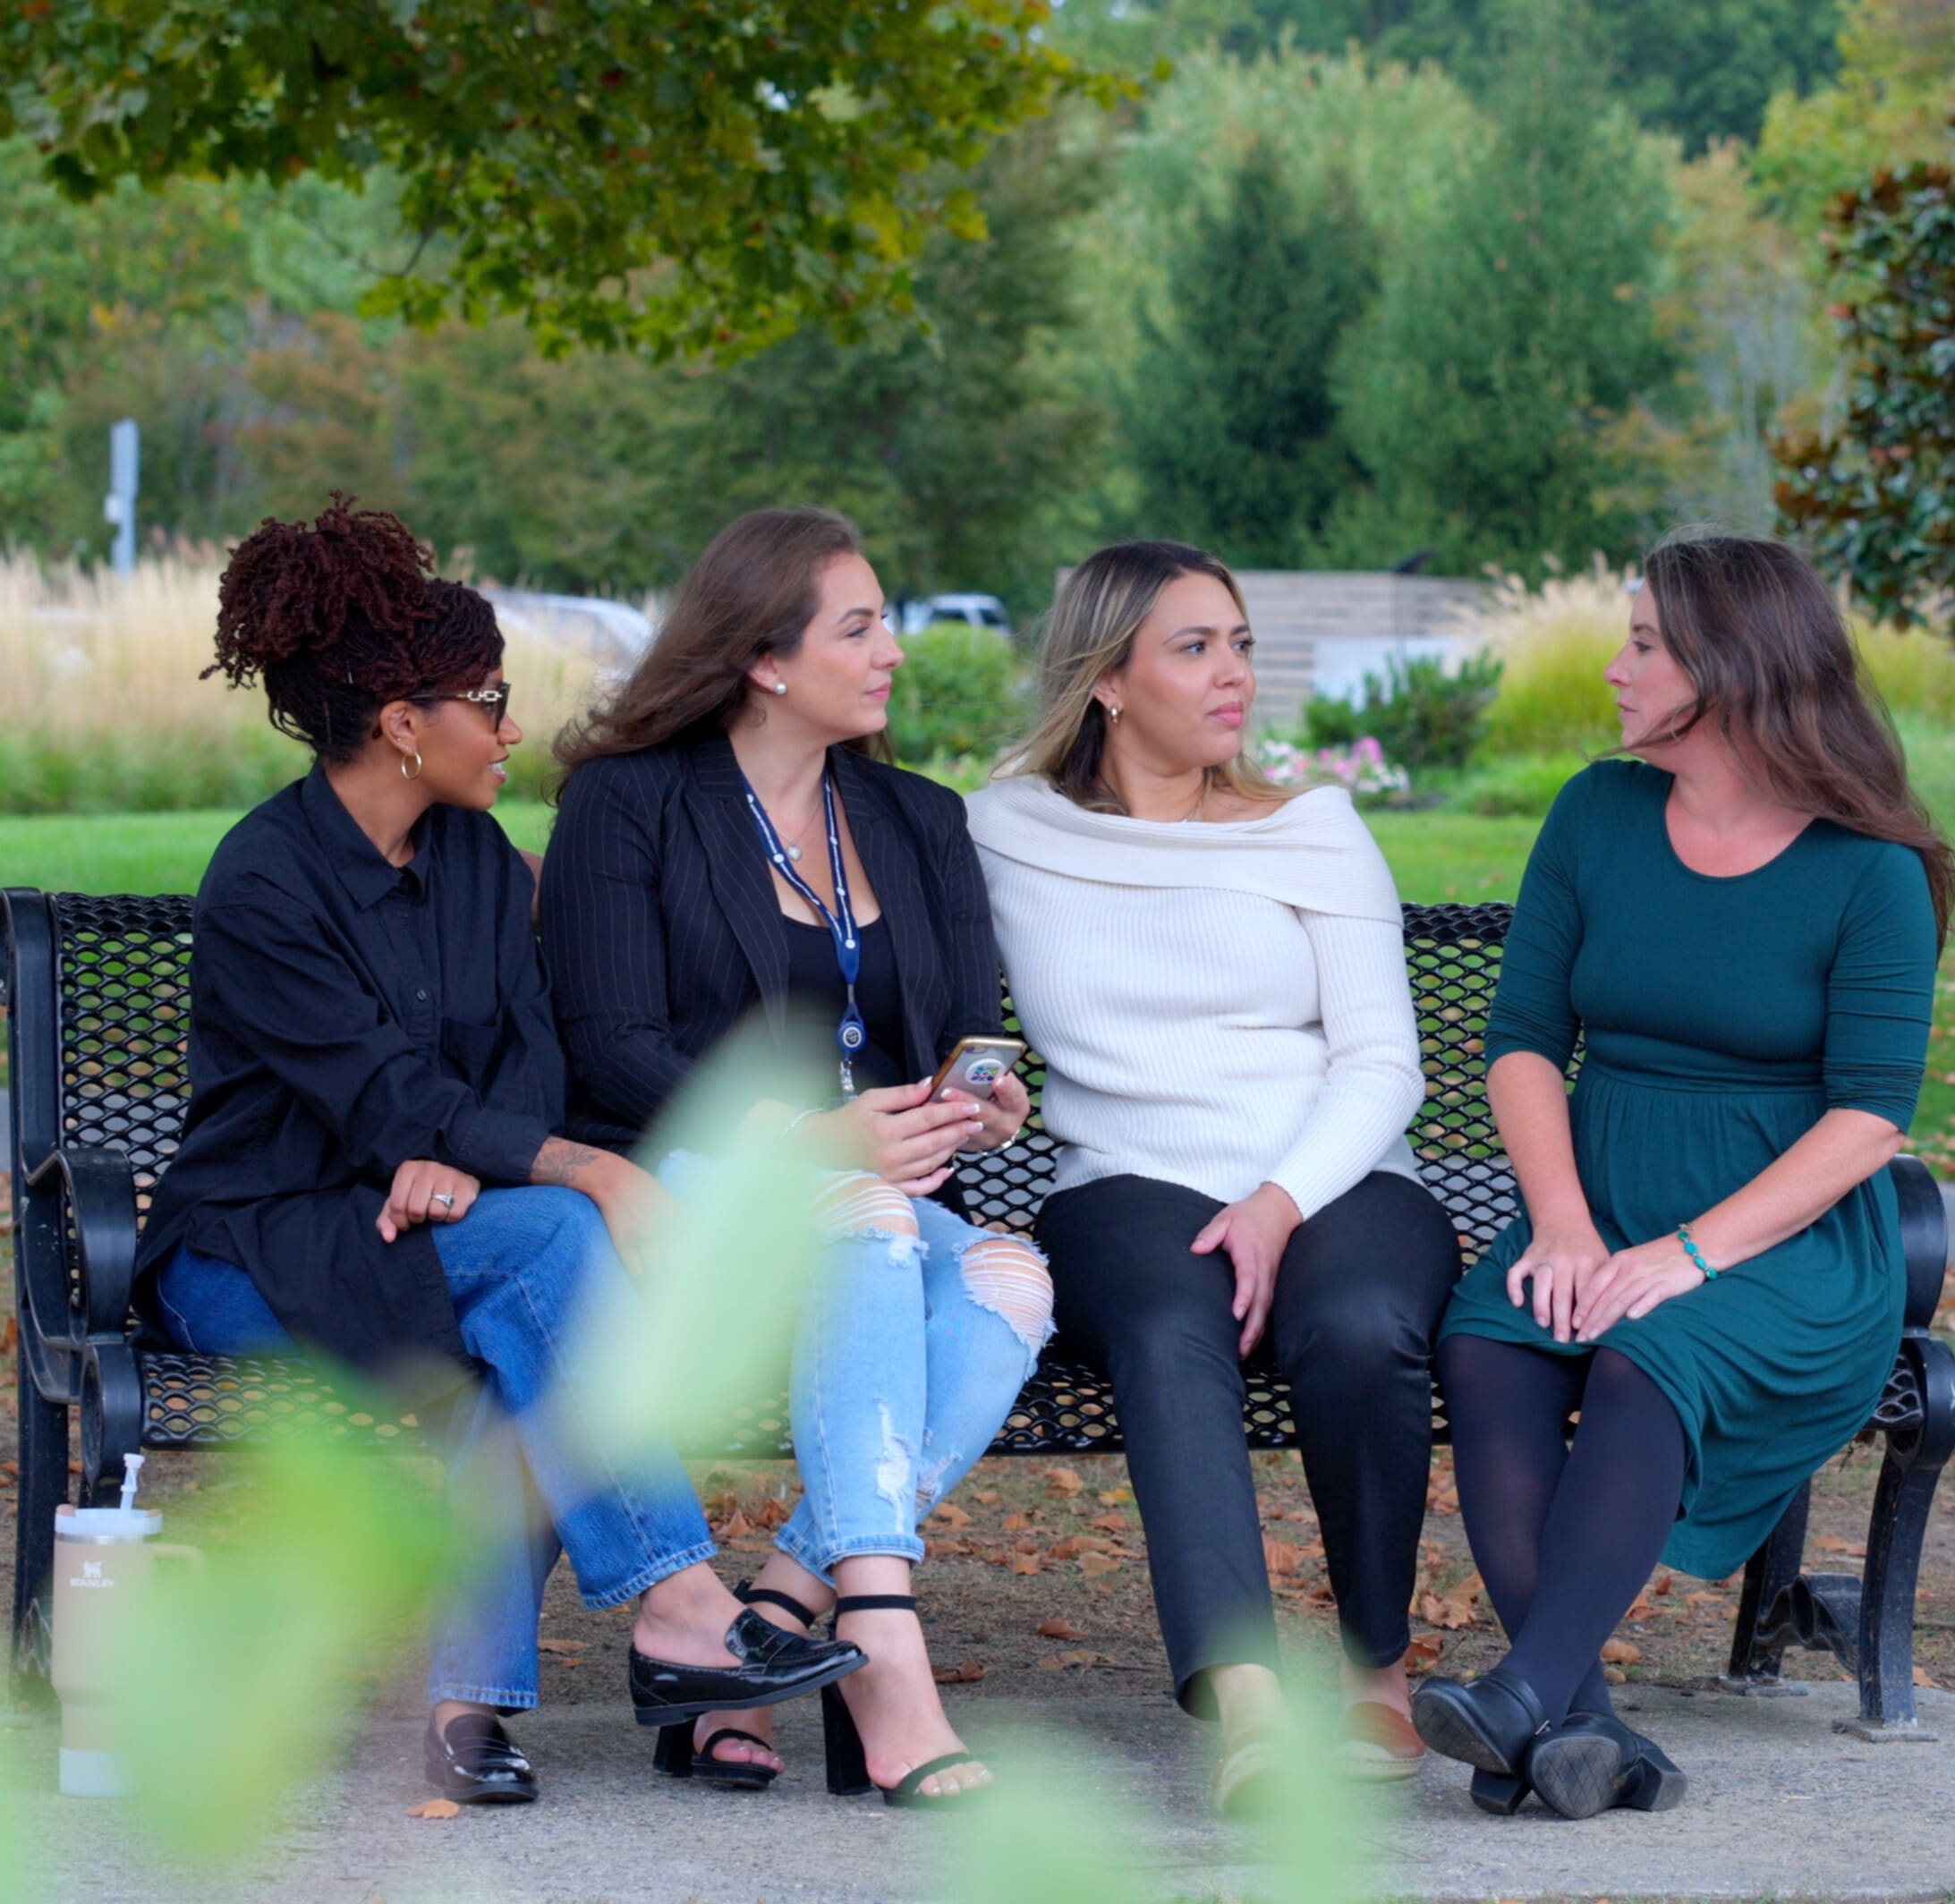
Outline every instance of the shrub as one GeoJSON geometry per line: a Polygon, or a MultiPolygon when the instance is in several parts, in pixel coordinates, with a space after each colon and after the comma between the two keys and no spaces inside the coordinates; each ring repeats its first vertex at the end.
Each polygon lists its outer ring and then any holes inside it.
{"type": "Polygon", "coordinates": [[[941,757],[992,757],[1021,735],[1027,722],[1030,682],[1013,647],[995,633],[962,623],[938,623],[904,642],[905,660],[896,674],[890,704],[890,728],[901,757],[909,763],[941,757]]]}
{"type": "Polygon", "coordinates": [[[1488,605],[1474,620],[1475,631],[1505,663],[1498,696],[1488,713],[1483,755],[1577,753],[1614,745],[1619,736],[1611,699],[1602,673],[1626,636],[1629,609],[1628,577],[1598,562],[1582,575],[1552,579],[1536,591],[1511,575],[1497,583],[1488,605]]]}
{"type": "Polygon", "coordinates": [[[1509,755],[1487,761],[1469,769],[1450,790],[1445,803],[1453,810],[1487,817],[1544,817],[1562,786],[1588,763],[1582,753],[1509,755]]]}

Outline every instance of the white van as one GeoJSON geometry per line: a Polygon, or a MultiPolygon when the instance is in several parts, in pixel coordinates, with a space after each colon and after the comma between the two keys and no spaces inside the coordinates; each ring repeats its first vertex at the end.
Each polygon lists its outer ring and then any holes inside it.
{"type": "Polygon", "coordinates": [[[993,595],[975,593],[946,593],[904,603],[900,633],[906,635],[919,633],[934,623],[958,622],[991,630],[1007,640],[1013,632],[1009,617],[1000,599],[993,595]]]}

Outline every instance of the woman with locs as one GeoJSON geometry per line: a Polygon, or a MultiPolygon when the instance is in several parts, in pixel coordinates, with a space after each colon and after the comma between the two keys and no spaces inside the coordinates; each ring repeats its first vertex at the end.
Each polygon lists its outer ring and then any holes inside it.
{"type": "Polygon", "coordinates": [[[1422,1685],[1413,1713],[1428,1745],[1475,1768],[1472,1793],[1484,1809],[1511,1812],[1533,1791],[1563,1816],[1674,1805],[1686,1780],[1659,1747],[1614,1716],[1599,1652],[1660,1559],[1697,1577],[1721,1577],[1745,1564],[1810,1475],[1862,1427],[1881,1395],[1901,1334],[1907,1274],[1889,1163],[1911,1118],[1924,1070],[1937,958],[1955,870],[1948,846],[1909,787],[1903,757],[1827,588],[1802,557],[1772,540],[1692,534],[1653,551],[1622,648],[1604,672],[1619,715],[1622,746],[1562,789],[1531,856],[1508,939],[1487,1038],[1489,1093],[1525,1211],[1464,1279],[1445,1321],[1438,1363],[1452,1427],[1461,1508],[1477,1565],[1511,1644],[1500,1665],[1468,1685],[1437,1678],[1422,1685]],[[1572,1096],[1563,1075],[1578,1034],[1587,1049],[1572,1096]]]}
{"type": "Polygon", "coordinates": [[[447,1475],[456,1499],[529,1506],[536,1521],[485,1552],[464,1601],[437,1619],[424,1759],[429,1782],[459,1802],[526,1802],[538,1781],[497,1715],[537,1704],[537,1619],[547,1574],[567,1549],[587,1605],[633,1607],[628,1688],[642,1723],[759,1704],[820,1687],[863,1663],[853,1645],[812,1643],[760,1620],[718,1581],[706,1521],[675,1456],[610,1459],[603,1422],[582,1418],[565,1350],[588,1305],[614,1299],[659,1188],[633,1163],[563,1136],[565,1072],[531,923],[531,875],[489,815],[518,741],[494,612],[472,590],[430,577],[424,551],[393,515],[354,508],[338,495],[313,524],[268,520],[235,549],[221,582],[216,666],[234,686],[262,677],[273,724],[313,749],[311,773],[249,813],[219,845],[198,895],[191,977],[191,1103],[180,1150],[161,1181],[142,1240],[140,1301],[182,1348],[212,1354],[289,1353],[294,1341],[371,1374],[421,1377],[422,1393],[455,1392],[466,1365],[480,1384],[447,1406],[447,1475]]]}
{"type": "Polygon", "coordinates": [[[1201,549],[1152,540],[1101,549],[1062,584],[1041,644],[1040,725],[1003,775],[969,802],[1014,1003],[1047,1068],[1041,1115],[1064,1148],[1036,1228],[1052,1262],[1060,1339],[1111,1379],[1177,1698],[1186,1710],[1222,1724],[1215,1798],[1225,1812],[1255,1808],[1269,1792],[1284,1743],[1274,1618],[1244,1421],[1245,1358],[1273,1364],[1287,1378],[1307,1479],[1319,1517],[1345,1653],[1342,1763],[1356,1777],[1403,1777],[1423,1755],[1408,1720],[1405,1657],[1429,1466],[1432,1336],[1459,1263],[1451,1221],[1420,1181],[1404,1133],[1424,1091],[1397,894],[1382,856],[1340,786],[1296,793],[1271,785],[1245,754],[1256,689],[1247,614],[1230,571],[1201,549]]]}
{"type": "MultiPolygon", "coordinates": [[[[982,879],[956,795],[888,763],[888,703],[901,650],[884,624],[882,592],[852,525],[830,511],[759,511],[727,527],[699,557],[643,660],[611,699],[557,744],[567,777],[542,879],[540,926],[572,1074],[573,1133],[615,1149],[633,1145],[689,1072],[744,1015],[759,1011],[786,1049],[825,1050],[833,1088],[812,1103],[758,1102],[757,1127],[799,1126],[829,1147],[837,1164],[818,1212],[833,1241],[798,1324],[790,1412],[805,1492],[748,1595],[769,1618],[799,1630],[829,1610],[871,1662],[824,1697],[830,1790],[939,1806],[978,1790],[991,1774],[963,1747],[941,1706],[910,1587],[922,1521],[986,1449],[1033,1366],[1048,1330],[1050,1285],[1029,1244],[976,1228],[960,1214],[951,1174],[956,1152],[1008,1144],[1029,1108],[1024,1086],[1007,1074],[987,1102],[950,1089],[932,1099],[932,1074],[962,1037],[999,1032],[999,965],[982,879]]],[[[712,1716],[663,1737],[659,1763],[675,1775],[762,1786],[780,1769],[766,1720],[712,1716]]],[[[710,1185],[710,1161],[680,1152],[660,1164],[659,1177],[682,1198],[710,1185]]]]}

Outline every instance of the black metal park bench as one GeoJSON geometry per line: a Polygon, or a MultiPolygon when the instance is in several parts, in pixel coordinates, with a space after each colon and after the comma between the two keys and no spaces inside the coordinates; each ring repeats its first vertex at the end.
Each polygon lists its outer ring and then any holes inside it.
{"type": "MultiPolygon", "coordinates": [[[[113,1499],[125,1451],[260,1443],[301,1428],[325,1432],[357,1449],[417,1447],[415,1421],[364,1414],[302,1359],[225,1358],[152,1351],[135,1345],[129,1310],[134,1253],[148,1198],[174,1150],[188,1096],[186,1046],[192,907],[188,897],[113,897],[7,889],[4,895],[21,1427],[12,1662],[20,1692],[44,1685],[48,1655],[45,1614],[55,1506],[71,1497],[71,1415],[79,1418],[81,1497],[113,1499]]],[[[1929,1332],[1948,1252],[1939,1186],[1917,1160],[1894,1164],[1909,1262],[1907,1331],[1884,1396],[1861,1434],[1885,1442],[1861,1576],[1803,1571],[1809,1487],[1747,1567],[1727,1679],[1733,1689],[1781,1690],[1781,1656],[1791,1646],[1828,1649],[1859,1679],[1861,1737],[1920,1738],[1912,1681],[1914,1599],[1921,1548],[1935,1483],[1955,1444],[1955,1352],[1929,1332]]],[[[1421,1029],[1428,1095],[1410,1134],[1426,1182],[1450,1211],[1468,1257],[1487,1245],[1516,1211],[1514,1182],[1486,1107],[1481,1042],[1510,909],[1501,905],[1407,906],[1405,948],[1421,1029]]],[[[1042,1456],[1119,1451],[1119,1428],[1107,1383],[1089,1368],[1047,1358],[990,1452],[1042,1456]]],[[[1050,1181],[1055,1144],[1035,1116],[1042,1067],[1028,1060],[1035,1114],[1021,1143],[965,1166],[963,1185],[981,1220],[1026,1230],[1050,1181]]],[[[725,1459],[789,1455],[785,1401],[777,1397],[701,1426],[686,1452],[725,1459]]],[[[1255,1449],[1295,1445],[1283,1384],[1252,1375],[1244,1427],[1255,1449]]]]}

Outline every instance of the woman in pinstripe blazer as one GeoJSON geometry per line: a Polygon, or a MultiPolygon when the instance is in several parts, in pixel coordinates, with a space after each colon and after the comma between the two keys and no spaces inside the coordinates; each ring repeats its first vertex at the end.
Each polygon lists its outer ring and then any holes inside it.
{"type": "MultiPolygon", "coordinates": [[[[761,511],[731,525],[706,549],[634,675],[557,746],[566,776],[541,887],[540,927],[572,1076],[572,1131],[616,1150],[634,1144],[690,1071],[735,1024],[757,1009],[784,1045],[799,1033],[830,1041],[853,1010],[862,1036],[828,1105],[761,1107],[756,1116],[820,1122],[857,1167],[834,1174],[819,1212],[833,1241],[819,1292],[801,1322],[791,1402],[805,1492],[751,1595],[782,1626],[808,1625],[832,1603],[871,1660],[828,1710],[829,1787],[939,1805],[988,1781],[944,1716],[908,1588],[921,1522],[990,1444],[1049,1333],[1050,1285],[1031,1245],[974,1228],[953,1207],[955,1153],[1010,1143],[1028,1107],[1024,1086],[1008,1076],[988,1104],[954,1092],[931,1100],[931,1075],[960,1036],[999,1031],[999,967],[983,880],[956,795],[888,762],[886,702],[901,651],[881,621],[882,595],[851,524],[825,510],[761,511]],[[860,970],[851,990],[837,965],[842,938],[859,942],[860,970]]],[[[763,1714],[744,1730],[712,1717],[660,1742],[664,1770],[726,1783],[764,1784],[778,1771],[763,1714]]],[[[659,1173],[682,1197],[706,1166],[680,1152],[659,1173]]]]}

